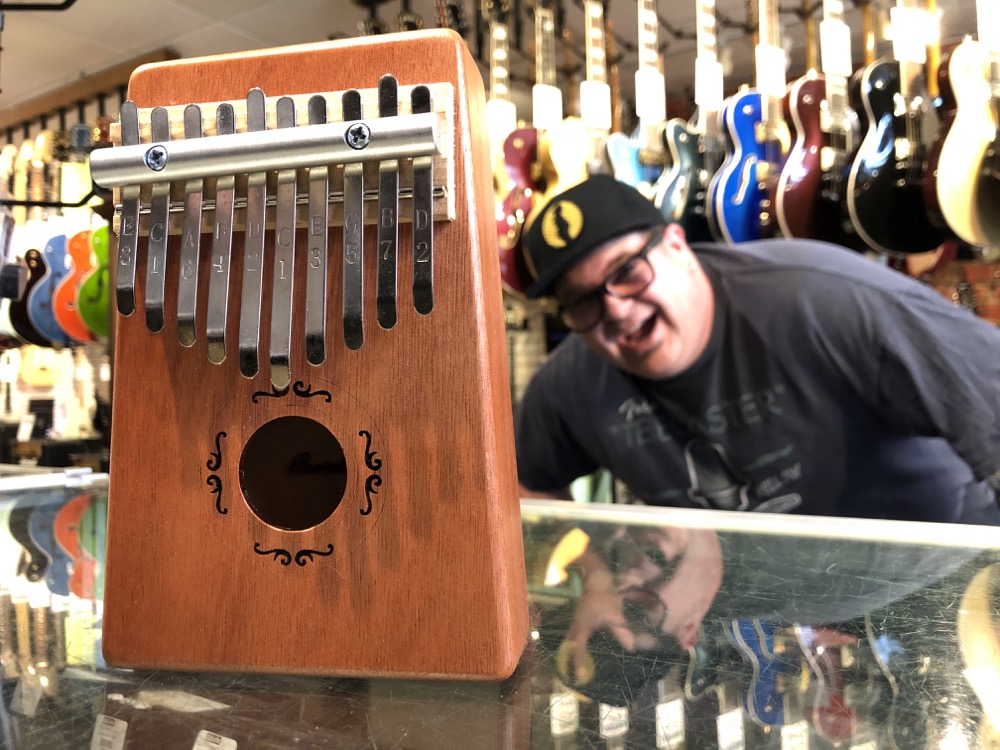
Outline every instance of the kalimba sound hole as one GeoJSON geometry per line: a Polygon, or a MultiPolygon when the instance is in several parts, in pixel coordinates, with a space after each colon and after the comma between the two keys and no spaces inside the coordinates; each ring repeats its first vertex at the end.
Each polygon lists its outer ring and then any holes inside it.
{"type": "Polygon", "coordinates": [[[298,416],[286,416],[268,422],[256,430],[246,443],[240,459],[240,479],[242,492],[251,510],[264,522],[274,527],[289,530],[304,530],[315,526],[328,519],[341,502],[346,485],[347,471],[345,455],[339,441],[325,426],[309,418],[298,416]]]}

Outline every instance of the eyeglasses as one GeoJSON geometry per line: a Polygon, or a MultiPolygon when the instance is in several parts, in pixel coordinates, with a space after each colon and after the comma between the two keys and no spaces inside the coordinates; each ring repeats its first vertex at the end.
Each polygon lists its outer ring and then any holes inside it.
{"type": "Polygon", "coordinates": [[[609,295],[619,299],[633,298],[645,291],[653,281],[655,277],[654,269],[647,257],[650,251],[659,245],[663,239],[663,228],[658,226],[652,230],[642,249],[609,274],[599,286],[588,292],[560,305],[559,311],[562,321],[573,331],[582,333],[593,329],[603,318],[605,311],[605,296],[609,295]]]}

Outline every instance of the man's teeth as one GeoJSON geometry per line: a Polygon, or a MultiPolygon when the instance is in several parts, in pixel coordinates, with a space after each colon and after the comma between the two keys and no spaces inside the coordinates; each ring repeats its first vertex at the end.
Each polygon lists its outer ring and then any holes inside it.
{"type": "Polygon", "coordinates": [[[639,330],[643,328],[647,321],[646,320],[642,320],[630,330],[623,332],[623,336],[627,338],[636,334],[639,330]]]}

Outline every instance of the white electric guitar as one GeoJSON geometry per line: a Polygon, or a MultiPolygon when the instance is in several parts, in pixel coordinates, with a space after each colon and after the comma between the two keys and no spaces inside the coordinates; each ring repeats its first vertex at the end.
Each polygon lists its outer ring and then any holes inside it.
{"type": "MultiPolygon", "coordinates": [[[[979,42],[968,37],[952,51],[948,63],[948,77],[957,107],[955,118],[941,148],[937,174],[936,189],[941,212],[948,225],[960,237],[973,245],[990,245],[991,241],[984,222],[990,220],[979,208],[982,182],[979,178],[984,159],[998,134],[997,110],[1000,99],[1000,77],[994,82],[990,77],[1000,64],[1000,10],[996,0],[976,0],[979,16],[979,42]]],[[[1000,239],[994,234],[993,241],[1000,239]]]]}

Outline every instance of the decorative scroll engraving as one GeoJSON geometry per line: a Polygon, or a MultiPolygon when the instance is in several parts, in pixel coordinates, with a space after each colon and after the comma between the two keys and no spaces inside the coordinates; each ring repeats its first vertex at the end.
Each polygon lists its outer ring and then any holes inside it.
{"type": "Polygon", "coordinates": [[[255,553],[262,556],[273,555],[274,560],[278,561],[282,566],[286,566],[290,565],[292,559],[291,554],[288,550],[281,548],[277,548],[266,550],[262,549],[259,543],[255,542],[253,548],[255,553]]]}
{"type": "Polygon", "coordinates": [[[299,380],[294,382],[291,386],[280,389],[272,386],[271,392],[261,391],[254,392],[251,397],[253,403],[259,403],[259,398],[273,398],[277,399],[285,397],[291,392],[297,397],[306,398],[322,397],[326,403],[332,403],[332,396],[330,392],[326,390],[321,390],[313,391],[311,385],[307,385],[303,381],[299,380]]]}
{"type": "Polygon", "coordinates": [[[216,496],[215,503],[216,511],[221,515],[225,515],[228,513],[228,509],[222,507],[222,480],[218,475],[212,474],[207,477],[206,484],[211,488],[210,492],[216,496]]]}
{"type": "Polygon", "coordinates": [[[330,403],[332,399],[330,392],[326,390],[318,390],[314,392],[311,390],[311,386],[306,385],[303,381],[296,381],[292,386],[292,390],[295,396],[304,398],[323,397],[326,403],[330,403]]]}
{"type": "MultiPolygon", "coordinates": [[[[253,549],[255,553],[262,556],[266,556],[270,555],[284,567],[289,566],[293,559],[292,553],[288,550],[283,548],[263,549],[259,543],[255,541],[253,549]]],[[[332,544],[327,544],[326,550],[302,549],[298,550],[294,555],[294,560],[297,566],[303,567],[308,563],[313,561],[316,555],[326,557],[332,555],[334,548],[332,544]]]]}
{"type": "Polygon", "coordinates": [[[228,434],[224,431],[219,431],[215,437],[215,450],[211,452],[209,458],[206,462],[206,466],[212,473],[206,479],[206,483],[210,488],[211,494],[215,495],[215,504],[216,512],[221,515],[226,515],[229,511],[222,506],[222,499],[223,483],[221,478],[216,472],[221,468],[223,459],[221,442],[228,434]]]}
{"type": "Polygon", "coordinates": [[[206,466],[210,471],[215,472],[221,468],[222,462],[221,439],[228,437],[226,431],[221,431],[215,435],[215,446],[216,450],[210,453],[210,457],[206,464],[206,466]]]}
{"type": "Polygon", "coordinates": [[[372,512],[372,496],[378,494],[377,489],[382,483],[382,479],[378,472],[382,466],[382,460],[377,457],[377,451],[371,451],[372,437],[370,432],[366,430],[360,430],[359,436],[364,437],[366,442],[365,453],[365,464],[372,473],[366,478],[365,483],[366,507],[360,510],[360,515],[367,516],[372,512]]]}
{"type": "Polygon", "coordinates": [[[297,565],[304,566],[309,562],[313,561],[313,555],[317,555],[325,557],[332,555],[334,548],[332,544],[328,544],[325,551],[318,550],[306,549],[299,550],[296,554],[294,558],[297,565]]]}
{"type": "Polygon", "coordinates": [[[289,393],[289,388],[287,387],[283,389],[278,389],[273,386],[271,392],[259,391],[253,393],[251,397],[252,402],[255,404],[259,403],[259,398],[281,398],[285,396],[289,393]]]}

